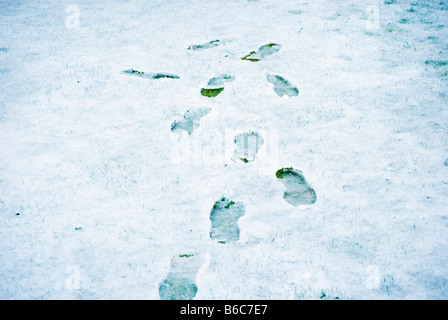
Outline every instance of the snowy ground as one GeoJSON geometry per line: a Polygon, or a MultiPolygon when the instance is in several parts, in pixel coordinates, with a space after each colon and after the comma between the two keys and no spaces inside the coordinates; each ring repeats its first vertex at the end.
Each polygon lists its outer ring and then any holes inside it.
{"type": "Polygon", "coordinates": [[[119,0],[49,1],[1,0],[0,9],[0,299],[160,299],[159,286],[170,272],[182,270],[182,265],[170,265],[175,257],[195,255],[194,263],[185,266],[197,288],[197,299],[448,299],[448,149],[448,88],[448,3],[440,1],[333,1],[253,0],[205,1],[119,0]],[[239,241],[221,244],[210,237],[212,206],[224,196],[244,205],[244,214],[239,220],[239,241]],[[276,178],[276,171],[284,166],[300,170],[317,195],[315,204],[295,208],[283,199],[284,185],[276,178]],[[223,146],[228,136],[250,130],[261,132],[267,149],[248,164],[235,158],[223,146]],[[171,131],[172,123],[191,109],[210,108],[190,136],[171,131]],[[277,96],[265,73],[281,75],[300,90],[298,96],[277,96]],[[209,80],[224,73],[235,77],[216,98],[204,97],[200,92],[209,80]],[[281,45],[281,50],[256,62],[240,59],[270,42],[281,45]],[[128,69],[177,75],[180,79],[148,79],[121,72],[128,69]],[[219,45],[199,51],[186,48],[220,39],[219,45]],[[263,157],[274,161],[262,166],[263,157]],[[192,159],[179,149],[190,150],[192,159]]]}

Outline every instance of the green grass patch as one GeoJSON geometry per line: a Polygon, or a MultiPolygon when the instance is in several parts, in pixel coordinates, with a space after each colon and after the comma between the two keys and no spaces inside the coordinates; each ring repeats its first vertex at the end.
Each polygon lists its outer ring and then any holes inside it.
{"type": "Polygon", "coordinates": [[[283,179],[284,175],[287,174],[292,174],[294,171],[295,170],[291,167],[287,168],[285,168],[279,169],[276,173],[276,177],[280,179],[283,179]]]}
{"type": "Polygon", "coordinates": [[[222,88],[202,88],[201,90],[201,94],[202,96],[211,97],[215,97],[221,93],[224,89],[224,87],[220,87],[222,88]]]}

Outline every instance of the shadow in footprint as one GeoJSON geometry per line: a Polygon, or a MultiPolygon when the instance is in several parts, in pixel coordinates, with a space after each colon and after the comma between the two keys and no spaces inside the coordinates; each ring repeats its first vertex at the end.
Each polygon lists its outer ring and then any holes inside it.
{"type": "Polygon", "coordinates": [[[210,238],[219,242],[220,243],[224,243],[235,242],[239,240],[240,230],[239,231],[238,221],[245,213],[244,205],[240,202],[235,202],[227,199],[223,197],[220,201],[216,201],[210,213],[211,227],[210,238]]]}
{"type": "Polygon", "coordinates": [[[247,55],[240,59],[244,60],[248,60],[254,62],[260,61],[262,59],[277,52],[281,49],[281,45],[273,43],[269,43],[271,44],[264,45],[259,48],[258,51],[253,51],[251,52],[247,55]]]}
{"type": "Polygon", "coordinates": [[[180,77],[176,75],[164,73],[147,73],[140,71],[132,69],[130,69],[122,71],[123,74],[127,74],[129,75],[136,76],[147,79],[158,79],[162,78],[175,79],[179,79],[180,77]]]}
{"type": "Polygon", "coordinates": [[[195,51],[207,49],[215,47],[224,43],[223,41],[218,40],[214,40],[203,44],[197,45],[190,45],[188,48],[188,50],[193,50],[195,51]]]}
{"type": "Polygon", "coordinates": [[[258,151],[264,143],[264,139],[257,132],[252,131],[246,132],[238,134],[234,139],[235,147],[235,156],[239,159],[245,163],[256,160],[254,159],[258,151]]]}
{"type": "Polygon", "coordinates": [[[284,199],[289,203],[294,206],[306,205],[310,205],[316,202],[316,193],[307,182],[304,177],[301,171],[290,168],[281,168],[276,173],[277,178],[285,185],[286,189],[284,195],[284,199]]]}
{"type": "Polygon", "coordinates": [[[172,258],[170,270],[166,278],[159,284],[159,295],[162,300],[192,300],[196,294],[198,289],[195,282],[197,273],[202,264],[202,260],[198,254],[183,254],[181,255],[177,255],[172,258]]]}
{"type": "Polygon", "coordinates": [[[225,83],[233,81],[236,78],[230,75],[225,74],[210,79],[205,87],[201,89],[201,94],[202,96],[211,97],[215,97],[221,93],[224,89],[224,87],[225,83]]]}
{"type": "Polygon", "coordinates": [[[278,75],[274,75],[266,74],[266,77],[268,81],[274,85],[274,90],[276,94],[280,97],[284,95],[286,95],[290,97],[294,96],[298,96],[299,92],[299,90],[288,81],[282,77],[278,75]]]}
{"type": "Polygon", "coordinates": [[[194,110],[188,110],[185,114],[182,119],[176,120],[171,124],[171,132],[180,132],[183,130],[187,131],[191,135],[193,131],[199,127],[200,121],[203,117],[207,115],[211,110],[210,108],[202,108],[194,110]]]}

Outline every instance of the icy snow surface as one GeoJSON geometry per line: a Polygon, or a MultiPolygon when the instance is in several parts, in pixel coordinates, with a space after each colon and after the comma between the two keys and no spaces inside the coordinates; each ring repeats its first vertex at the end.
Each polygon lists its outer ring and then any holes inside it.
{"type": "Polygon", "coordinates": [[[0,2],[0,299],[154,299],[183,297],[202,299],[448,299],[448,62],[448,1],[378,1],[170,0],[85,0],[81,1],[5,0],[0,2]],[[215,203],[224,197],[244,206],[244,215],[238,219],[239,240],[224,243],[211,239],[211,212],[215,203]],[[284,200],[285,186],[275,175],[280,168],[299,170],[317,195],[315,203],[296,207],[284,200]],[[235,160],[234,138],[243,133],[256,131],[265,141],[250,161],[235,160]],[[278,75],[297,88],[297,94],[278,95],[265,75],[278,75]],[[224,89],[215,96],[201,96],[201,89],[219,75],[231,75],[233,81],[218,81],[224,89]],[[171,131],[172,124],[186,116],[188,110],[211,110],[193,119],[187,130],[171,131]],[[257,61],[242,59],[254,51],[257,61]]]}

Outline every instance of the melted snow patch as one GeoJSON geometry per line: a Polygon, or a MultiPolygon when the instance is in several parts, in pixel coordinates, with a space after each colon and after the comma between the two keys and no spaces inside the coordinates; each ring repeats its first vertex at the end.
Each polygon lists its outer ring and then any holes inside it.
{"type": "Polygon", "coordinates": [[[216,201],[210,213],[211,227],[210,235],[211,239],[216,240],[221,243],[235,242],[239,240],[240,230],[238,224],[238,219],[242,217],[245,213],[245,209],[243,203],[239,202],[235,202],[222,197],[220,201],[216,201]]]}
{"type": "Polygon", "coordinates": [[[198,289],[195,281],[198,271],[202,264],[202,260],[198,254],[194,253],[187,253],[174,256],[172,259],[170,271],[165,279],[159,284],[159,295],[162,300],[192,300],[195,296],[198,289]]]}

